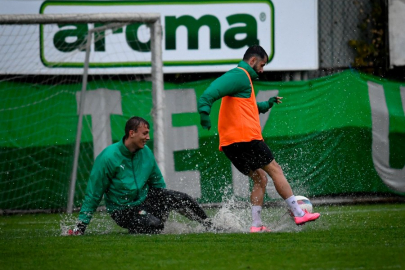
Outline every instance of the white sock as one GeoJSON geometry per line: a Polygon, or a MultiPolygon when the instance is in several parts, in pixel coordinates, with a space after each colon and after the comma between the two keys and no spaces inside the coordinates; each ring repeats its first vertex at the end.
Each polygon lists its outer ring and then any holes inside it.
{"type": "Polygon", "coordinates": [[[252,206],[252,226],[258,227],[262,226],[261,213],[262,207],[260,206],[252,206]]]}
{"type": "Polygon", "coordinates": [[[296,200],[294,195],[292,195],[292,196],[286,199],[285,201],[287,204],[289,208],[295,217],[301,217],[305,214],[298,204],[296,200]]]}

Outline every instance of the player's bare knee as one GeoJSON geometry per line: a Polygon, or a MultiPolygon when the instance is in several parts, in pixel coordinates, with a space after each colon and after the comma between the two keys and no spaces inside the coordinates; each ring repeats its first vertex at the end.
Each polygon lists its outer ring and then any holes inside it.
{"type": "Polygon", "coordinates": [[[274,176],[283,175],[283,171],[281,167],[276,161],[277,160],[274,160],[264,168],[265,170],[274,181],[274,176]]]}
{"type": "Polygon", "coordinates": [[[268,181],[268,179],[266,174],[263,170],[262,173],[260,175],[261,180],[260,185],[261,183],[262,188],[266,188],[268,181]]]}
{"type": "Polygon", "coordinates": [[[263,170],[259,169],[250,173],[249,175],[252,179],[255,185],[260,185],[260,187],[265,188],[266,188],[268,181],[266,174],[263,170]]]}

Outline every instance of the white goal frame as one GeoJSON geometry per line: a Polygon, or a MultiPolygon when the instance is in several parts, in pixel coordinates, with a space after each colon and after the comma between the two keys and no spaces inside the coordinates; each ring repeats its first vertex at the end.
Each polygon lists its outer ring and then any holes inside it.
{"type": "Polygon", "coordinates": [[[78,125],[75,144],[75,149],[68,198],[68,202],[66,212],[70,214],[73,210],[73,203],[76,183],[79,153],[81,133],[82,131],[83,108],[86,88],[87,88],[87,80],[89,64],[90,46],[93,33],[107,29],[116,28],[128,24],[138,22],[146,23],[149,27],[151,31],[151,58],[152,67],[151,67],[153,110],[152,112],[154,129],[154,154],[163,176],[165,176],[164,143],[164,102],[163,64],[162,57],[162,28],[159,13],[111,13],[89,14],[80,13],[82,14],[40,14],[0,15],[0,25],[8,25],[17,24],[21,25],[28,24],[39,24],[72,23],[99,23],[108,24],[97,28],[90,29],[87,36],[86,53],[83,71],[83,78],[80,101],[78,125]]]}

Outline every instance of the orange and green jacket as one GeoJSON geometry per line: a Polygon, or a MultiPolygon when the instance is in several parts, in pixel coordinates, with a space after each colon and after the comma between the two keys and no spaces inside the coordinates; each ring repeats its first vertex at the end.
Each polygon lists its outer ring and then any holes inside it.
{"type": "Polygon", "coordinates": [[[223,146],[238,142],[245,142],[255,140],[262,140],[259,117],[259,113],[266,113],[270,108],[268,101],[256,102],[253,87],[251,80],[258,80],[258,74],[246,62],[241,61],[236,68],[229,71],[211,83],[209,87],[203,93],[198,102],[198,109],[199,113],[203,112],[210,114],[213,103],[217,100],[222,98],[218,124],[218,128],[220,140],[220,151],[223,146]]]}

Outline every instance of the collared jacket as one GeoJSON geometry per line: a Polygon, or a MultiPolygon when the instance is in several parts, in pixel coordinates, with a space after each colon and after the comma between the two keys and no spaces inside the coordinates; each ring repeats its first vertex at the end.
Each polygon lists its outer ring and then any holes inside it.
{"type": "Polygon", "coordinates": [[[162,188],[166,187],[164,180],[153,154],[148,146],[138,150],[134,153],[130,152],[124,144],[124,139],[107,147],[97,156],[92,169],[87,186],[85,196],[78,219],[85,224],[89,223],[103,196],[104,195],[107,210],[109,213],[141,204],[146,199],[149,187],[162,188]]]}

